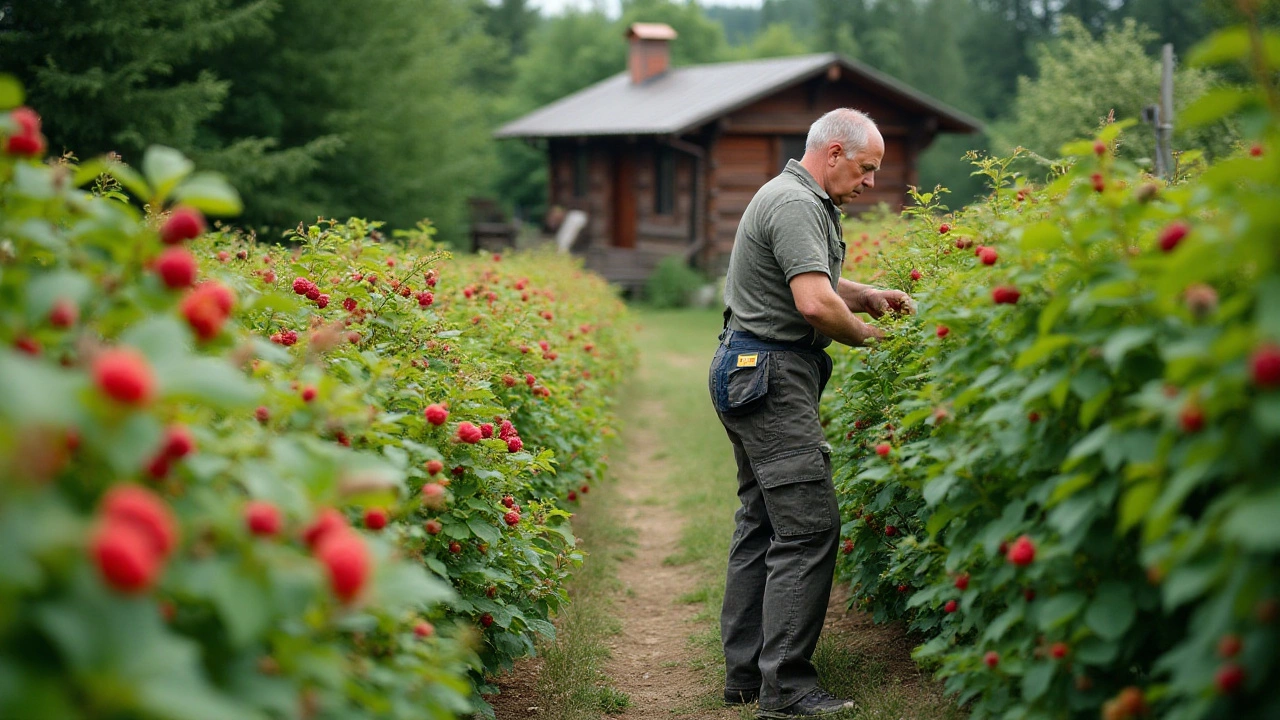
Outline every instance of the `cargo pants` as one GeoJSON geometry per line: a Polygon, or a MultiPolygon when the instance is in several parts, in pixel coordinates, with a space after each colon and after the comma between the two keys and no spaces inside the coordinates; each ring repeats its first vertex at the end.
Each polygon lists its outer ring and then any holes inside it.
{"type": "Polygon", "coordinates": [[[825,441],[818,413],[819,398],[831,373],[831,360],[824,351],[770,343],[750,334],[726,329],[710,369],[709,386],[716,410],[732,444],[737,464],[738,495],[741,505],[735,515],[736,527],[730,548],[721,626],[726,666],[726,691],[758,691],[761,710],[783,710],[817,687],[817,672],[810,661],[823,626],[835,567],[840,525],[839,511],[831,477],[830,447],[825,441]]]}

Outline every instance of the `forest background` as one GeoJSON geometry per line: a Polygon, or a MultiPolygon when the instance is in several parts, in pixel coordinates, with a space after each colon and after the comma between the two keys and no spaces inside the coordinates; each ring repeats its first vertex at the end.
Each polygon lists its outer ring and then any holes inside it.
{"type": "MultiPolygon", "coordinates": [[[[625,28],[633,21],[667,22],[679,32],[671,53],[676,65],[836,51],[864,62],[985,121],[982,136],[941,136],[922,160],[921,184],[952,187],[955,207],[981,191],[962,156],[967,149],[1006,153],[1017,144],[1052,158],[1065,140],[1090,135],[1109,110],[1122,120],[1158,98],[1158,48],[1167,41],[1180,53],[1224,23],[1233,0],[765,0],[760,7],[707,6],[664,0],[622,0],[620,16],[597,8],[543,16],[525,0],[52,0],[0,0],[0,70],[16,74],[29,91],[29,104],[43,114],[51,150],[86,157],[114,151],[135,164],[150,142],[176,146],[204,168],[220,170],[250,199],[240,223],[269,235],[315,217],[363,216],[404,228],[430,217],[446,241],[466,236],[468,196],[493,196],[524,220],[538,222],[545,209],[546,167],[542,151],[521,141],[493,141],[491,134],[501,123],[626,69],[625,28]]],[[[1174,138],[1176,147],[1222,151],[1233,141],[1231,129],[1221,126],[1174,138]]],[[[1180,69],[1176,85],[1179,107],[1226,79],[1180,69]]],[[[1150,157],[1151,130],[1143,126],[1128,135],[1133,157],[1150,157]]],[[[1280,16],[1276,0],[1263,0],[1270,22],[1280,16]]]]}

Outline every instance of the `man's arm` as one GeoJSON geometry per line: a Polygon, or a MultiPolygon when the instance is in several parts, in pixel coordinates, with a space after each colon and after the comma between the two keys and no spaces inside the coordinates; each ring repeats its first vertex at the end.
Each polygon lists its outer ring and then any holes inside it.
{"type": "Polygon", "coordinates": [[[837,294],[852,313],[864,312],[875,318],[879,318],[892,309],[914,311],[914,304],[908,294],[893,290],[881,290],[871,286],[857,283],[841,278],[838,282],[837,294]]]}
{"type": "MultiPolygon", "coordinates": [[[[794,276],[789,283],[797,309],[804,316],[805,320],[823,334],[840,343],[852,346],[862,346],[868,338],[881,338],[885,336],[878,328],[872,327],[855,316],[845,298],[832,289],[828,275],[820,272],[805,272],[794,276]]],[[[840,280],[841,285],[849,281],[840,280]]]]}

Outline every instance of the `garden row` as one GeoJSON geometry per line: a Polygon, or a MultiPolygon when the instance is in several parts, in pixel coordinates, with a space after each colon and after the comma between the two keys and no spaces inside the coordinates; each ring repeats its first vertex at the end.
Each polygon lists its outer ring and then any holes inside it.
{"type": "MultiPolygon", "coordinates": [[[[1280,122],[1274,56],[1258,87],[1219,90],[1185,111],[1183,122],[1209,122],[1234,111],[1251,143],[1209,166],[1185,152],[1180,181],[1166,185],[1116,156],[1124,125],[1106,125],[1097,139],[1068,146],[1043,187],[1012,171],[1032,165],[1024,155],[975,161],[993,188],[987,201],[941,216],[938,193],[923,193],[908,218],[849,238],[849,275],[907,291],[918,300],[918,315],[892,321],[889,339],[861,354],[841,354],[826,415],[832,443],[843,456],[835,477],[845,519],[840,575],[853,585],[855,601],[881,620],[903,618],[927,639],[915,653],[977,717],[1221,718],[1280,717],[1280,291],[1280,122]]],[[[1237,28],[1211,38],[1195,55],[1202,63],[1245,61],[1267,68],[1263,47],[1280,47],[1280,36],[1237,28]]]]}
{"type": "MultiPolygon", "coordinates": [[[[114,160],[44,163],[39,116],[20,107],[0,115],[0,492],[0,716],[78,718],[451,718],[480,709],[487,676],[531,651],[535,637],[555,632],[548,619],[566,599],[564,581],[581,560],[569,522],[573,503],[601,476],[611,419],[608,399],[628,354],[624,309],[604,283],[559,256],[519,254],[452,259],[433,243],[429,225],[386,238],[376,224],[358,220],[301,225],[283,244],[265,243],[229,228],[207,228],[205,215],[232,215],[240,205],[235,192],[170,149],[152,147],[136,170],[114,160]],[[129,196],[150,207],[144,218],[129,196]]],[[[22,89],[0,76],[0,109],[20,106],[22,89]]]]}

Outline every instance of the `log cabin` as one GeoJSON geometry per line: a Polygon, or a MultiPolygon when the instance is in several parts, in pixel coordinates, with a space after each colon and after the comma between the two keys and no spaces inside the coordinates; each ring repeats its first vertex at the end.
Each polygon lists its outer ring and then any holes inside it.
{"type": "Polygon", "coordinates": [[[802,157],[809,124],[831,109],[850,106],[866,112],[878,123],[887,148],[874,188],[843,209],[852,215],[882,203],[900,211],[907,199],[908,186],[916,185],[918,157],[939,133],[972,133],[981,129],[978,121],[862,63],[831,53],[670,68],[670,45],[677,33],[666,24],[635,23],[626,31],[630,47],[627,70],[509,122],[496,131],[496,138],[520,138],[545,146],[549,161],[548,206],[586,212],[588,220],[572,251],[585,256],[586,265],[627,290],[639,289],[662,257],[677,254],[712,275],[724,272],[741,214],[758,188],[781,171],[788,159],[802,157]]]}

